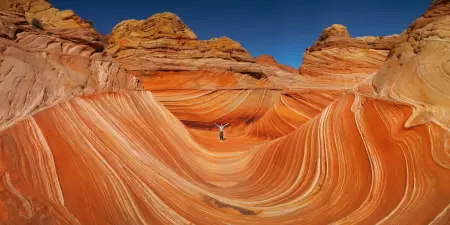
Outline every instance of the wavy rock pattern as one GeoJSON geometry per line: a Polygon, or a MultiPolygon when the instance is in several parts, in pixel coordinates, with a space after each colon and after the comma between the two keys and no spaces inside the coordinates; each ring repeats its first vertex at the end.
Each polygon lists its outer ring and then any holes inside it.
{"type": "Polygon", "coordinates": [[[107,51],[119,59],[132,57],[142,59],[149,57],[174,59],[187,58],[193,59],[206,58],[218,58],[236,61],[245,61],[254,62],[249,53],[238,43],[226,37],[216,38],[206,41],[199,41],[194,33],[183,23],[179,17],[171,13],[166,12],[164,13],[156,14],[143,21],[131,20],[127,20],[120,23],[114,27],[109,41],[109,45],[107,51]]]}
{"type": "Polygon", "coordinates": [[[181,76],[181,82],[192,84],[181,88],[207,88],[212,79],[222,80],[216,83],[218,87],[223,87],[224,80],[228,87],[247,88],[260,87],[287,88],[292,84],[293,78],[299,74],[295,69],[279,65],[275,62],[267,63],[267,59],[261,58],[257,61],[238,43],[226,37],[216,38],[209,40],[198,40],[195,34],[175,15],[171,13],[162,13],[154,15],[143,21],[127,20],[116,25],[112,32],[107,50],[114,58],[118,62],[131,73],[141,79],[144,86],[147,90],[174,88],[173,82],[178,82],[181,76]],[[154,87],[158,84],[164,84],[164,87],[154,87]],[[162,76],[169,77],[170,81],[165,80],[162,76]],[[194,80],[198,80],[197,84],[193,87],[194,80]]]}
{"type": "Polygon", "coordinates": [[[414,106],[414,113],[408,121],[406,125],[408,127],[432,121],[450,130],[450,54],[447,53],[450,48],[450,35],[447,30],[449,29],[448,20],[450,12],[450,4],[446,1],[437,1],[434,5],[408,28],[406,36],[407,41],[397,46],[392,52],[392,56],[378,73],[373,78],[373,85],[378,93],[377,97],[388,100],[400,102],[414,106]]]}
{"type": "Polygon", "coordinates": [[[386,60],[389,52],[394,46],[402,41],[401,37],[396,35],[381,37],[367,37],[351,38],[345,26],[337,24],[335,24],[330,27],[325,29],[311,48],[308,48],[303,55],[303,61],[299,70],[302,75],[333,77],[338,78],[342,76],[353,76],[370,75],[377,71],[383,64],[386,60]]]}
{"type": "Polygon", "coordinates": [[[12,39],[16,32],[19,32],[28,30],[32,27],[28,23],[31,24],[33,19],[38,20],[41,25],[42,29],[36,29],[34,30],[44,34],[48,34],[79,44],[88,45],[99,51],[104,50],[105,41],[103,37],[95,30],[89,22],[82,19],[71,10],[66,10],[60,11],[52,6],[47,0],[3,0],[0,4],[0,18],[3,20],[0,23],[0,30],[5,30],[6,27],[11,34],[7,35],[12,39]],[[2,14],[9,16],[6,18],[2,18],[2,14]],[[12,25],[12,24],[21,26],[18,28],[12,25]],[[25,20],[27,23],[23,23],[25,20]]]}
{"type": "Polygon", "coordinates": [[[269,65],[274,66],[291,73],[298,73],[298,71],[294,68],[293,67],[281,64],[278,63],[272,56],[268,55],[260,55],[260,56],[256,58],[256,63],[264,65],[269,65]]]}
{"type": "MultiPolygon", "coordinates": [[[[80,39],[70,32],[82,32],[82,29],[74,25],[69,28],[65,27],[75,21],[82,20],[77,17],[73,19],[66,19],[54,29],[62,32],[49,34],[42,30],[32,27],[25,18],[28,12],[35,12],[40,15],[55,15],[44,10],[56,12],[47,1],[8,1],[0,5],[0,21],[4,29],[0,29],[0,128],[4,128],[33,113],[74,97],[94,93],[116,91],[127,89],[135,90],[139,88],[139,83],[136,77],[129,74],[118,64],[103,52],[99,52],[95,47],[95,43],[90,40],[88,35],[78,33],[86,39],[80,39]],[[66,37],[65,31],[69,32],[70,38],[66,37]],[[14,15],[7,17],[1,15],[14,15]]],[[[50,20],[56,23],[57,17],[50,20]]]]}
{"type": "MultiPolygon", "coordinates": [[[[323,112],[289,135],[246,151],[233,153],[213,153],[192,138],[182,124],[164,108],[157,103],[149,92],[129,92],[80,98],[60,104],[21,122],[2,133],[2,152],[9,152],[9,163],[20,175],[16,182],[32,183],[35,191],[56,207],[47,215],[55,220],[65,218],[54,211],[69,212],[82,224],[123,223],[130,222],[141,224],[153,222],[177,224],[189,223],[208,224],[242,224],[283,222],[293,224],[304,223],[325,224],[330,222],[371,224],[377,222],[397,224],[419,224],[432,221],[436,224],[444,224],[449,215],[446,211],[450,201],[448,186],[450,179],[450,154],[441,154],[450,150],[442,138],[448,139],[449,133],[438,126],[431,124],[408,128],[402,127],[412,112],[408,107],[348,94],[328,107],[323,112]]],[[[36,212],[31,209],[26,216],[32,218],[36,212]]],[[[34,201],[28,201],[28,208],[34,209],[34,201]]],[[[239,137],[234,137],[233,142],[240,142],[239,137]]],[[[16,196],[24,195],[16,192],[16,196]]]]}
{"type": "Polygon", "coordinates": [[[281,94],[275,103],[263,116],[247,126],[241,126],[246,131],[245,136],[256,137],[265,137],[271,139],[282,137],[292,132],[303,125],[305,123],[318,115],[329,105],[336,100],[342,95],[342,91],[319,91],[310,90],[306,91],[288,91],[281,94]]]}
{"type": "MultiPolygon", "coordinates": [[[[450,220],[450,150],[449,91],[450,83],[447,67],[450,0],[436,0],[426,13],[409,27],[377,73],[369,75],[367,71],[376,68],[362,64],[351,76],[300,74],[266,56],[253,61],[220,53],[220,49],[202,52],[200,58],[192,57],[185,48],[171,58],[165,55],[175,39],[207,46],[207,42],[198,41],[192,31],[173,14],[159,14],[144,21],[125,21],[114,29],[124,31],[112,35],[107,53],[98,51],[94,46],[75,42],[57,35],[51,36],[29,27],[20,11],[5,10],[23,19],[16,22],[5,19],[8,28],[1,28],[0,51],[0,107],[4,110],[0,135],[0,223],[5,224],[426,224],[447,225],[450,220]],[[226,141],[219,142],[213,122],[232,124],[224,130],[226,141]],[[121,38],[140,43],[133,52],[121,47],[121,38]],[[160,38],[167,46],[151,45],[160,38]],[[159,32],[151,33],[149,27],[156,27],[159,32]],[[139,82],[146,91],[139,91],[139,82]]],[[[361,43],[352,39],[342,27],[335,26],[324,31],[326,38],[314,45],[319,48],[354,45],[362,50],[361,43]]],[[[382,46],[384,39],[377,39],[382,46]]]]}
{"type": "Polygon", "coordinates": [[[312,118],[316,116],[331,103],[336,100],[342,95],[342,91],[288,91],[261,89],[231,89],[229,90],[181,90],[153,91],[155,98],[188,127],[208,129],[215,129],[214,122],[219,123],[229,123],[238,130],[245,131],[245,135],[239,132],[239,135],[244,135],[250,137],[265,138],[274,139],[285,135],[293,131],[312,118]]]}
{"type": "Polygon", "coordinates": [[[86,47],[73,44],[69,44],[44,36],[24,33],[20,35],[32,39],[44,45],[40,47],[33,48],[15,43],[9,40],[0,40],[0,46],[2,50],[0,54],[0,127],[7,126],[15,121],[59,102],[76,96],[105,91],[118,91],[122,89],[138,89],[138,83],[137,79],[126,73],[117,63],[106,60],[94,55],[94,59],[88,58],[89,54],[82,54],[80,50],[86,47]],[[71,52],[65,55],[64,52],[71,52]]]}

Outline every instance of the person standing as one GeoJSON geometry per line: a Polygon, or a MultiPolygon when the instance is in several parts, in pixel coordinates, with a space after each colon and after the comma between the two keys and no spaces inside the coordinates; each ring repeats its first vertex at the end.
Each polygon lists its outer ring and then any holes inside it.
{"type": "Polygon", "coordinates": [[[230,123],[228,123],[224,125],[220,124],[222,125],[219,125],[215,123],[214,123],[219,129],[220,134],[219,135],[220,141],[223,141],[224,139],[224,128],[230,123]]]}

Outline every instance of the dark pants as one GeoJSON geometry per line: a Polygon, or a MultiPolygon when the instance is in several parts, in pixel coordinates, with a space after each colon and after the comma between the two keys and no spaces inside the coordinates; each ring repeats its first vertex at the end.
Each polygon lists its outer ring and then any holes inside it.
{"type": "Polygon", "coordinates": [[[220,131],[220,140],[224,140],[224,138],[223,131],[220,131]]]}

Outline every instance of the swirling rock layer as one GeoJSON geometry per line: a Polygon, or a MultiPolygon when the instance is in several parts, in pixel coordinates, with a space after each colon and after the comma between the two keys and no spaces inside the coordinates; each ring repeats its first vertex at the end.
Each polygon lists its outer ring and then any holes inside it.
{"type": "Polygon", "coordinates": [[[144,56],[162,58],[191,58],[195,59],[202,58],[220,58],[241,61],[254,61],[246,50],[238,43],[226,37],[216,38],[206,41],[199,41],[194,33],[174,14],[166,12],[154,15],[143,21],[131,20],[123,21],[115,26],[110,37],[107,51],[118,58],[141,58],[144,56]]]}
{"type": "MultiPolygon", "coordinates": [[[[353,75],[340,77],[333,74],[304,76],[266,56],[254,60],[244,60],[248,55],[239,50],[236,58],[233,45],[222,48],[197,40],[193,32],[171,13],[158,14],[144,21],[125,21],[117,26],[111,37],[108,53],[59,35],[49,35],[30,26],[20,10],[12,10],[24,4],[14,4],[0,16],[5,26],[1,29],[0,104],[3,114],[0,135],[0,220],[2,224],[432,224],[447,225],[450,220],[450,124],[449,118],[450,81],[447,66],[450,46],[448,40],[450,0],[435,0],[429,10],[409,27],[380,70],[372,76],[359,68],[353,75]],[[180,41],[196,45],[193,58],[187,45],[170,57],[167,49],[178,46],[180,41]],[[220,142],[213,123],[231,123],[225,130],[225,141],[220,142]],[[145,90],[137,91],[141,82],[145,90]]],[[[351,38],[342,26],[335,26],[325,31],[316,48],[332,49],[350,45],[362,51],[365,45],[351,38]]],[[[374,71],[375,67],[360,64],[360,68],[374,71]]],[[[367,59],[367,54],[361,54],[361,61],[367,59]]],[[[384,39],[377,39],[382,46],[384,39]]]]}
{"type": "Polygon", "coordinates": [[[101,92],[117,91],[127,89],[135,90],[139,87],[137,78],[127,73],[118,63],[111,61],[110,57],[98,51],[88,39],[79,39],[71,34],[69,39],[65,32],[83,32],[72,20],[56,23],[57,18],[49,19],[59,26],[51,30],[60,33],[48,33],[48,31],[35,28],[27,22],[26,13],[35,11],[44,18],[47,10],[56,11],[45,1],[28,1],[20,2],[16,1],[0,8],[0,23],[3,27],[0,32],[0,129],[12,124],[19,119],[68,99],[78,96],[101,92]],[[71,24],[72,28],[66,28],[67,24],[71,24]],[[2,15],[13,15],[3,17],[2,15]]]}
{"type": "Polygon", "coordinates": [[[449,133],[436,125],[430,124],[407,129],[402,126],[411,114],[411,108],[351,94],[346,95],[298,129],[286,136],[266,143],[240,135],[237,129],[226,141],[253,149],[231,153],[213,153],[215,141],[208,139],[202,144],[201,133],[195,133],[193,138],[178,119],[157,103],[149,92],[129,92],[80,98],[60,104],[23,121],[1,133],[2,151],[8,160],[2,163],[2,168],[11,171],[4,175],[4,184],[8,186],[3,202],[10,211],[4,216],[12,222],[35,218],[40,212],[42,202],[51,202],[53,209],[47,209],[46,217],[57,222],[70,221],[83,224],[124,223],[146,224],[151,222],[174,224],[192,223],[201,224],[245,224],[282,222],[292,224],[367,223],[384,222],[398,224],[421,224],[425,222],[440,224],[448,218],[450,167],[449,146],[442,140],[448,140],[449,133]],[[38,198],[23,198],[26,184],[31,184],[33,193],[39,193],[38,198]],[[9,216],[21,210],[27,211],[20,217],[9,216]],[[13,206],[12,201],[22,202],[13,206]]]}
{"type": "Polygon", "coordinates": [[[374,75],[372,83],[377,92],[377,97],[412,105],[414,106],[414,113],[408,121],[406,125],[407,127],[425,123],[432,121],[450,130],[450,54],[448,54],[450,38],[448,20],[449,22],[450,6],[447,1],[435,1],[434,5],[423,15],[408,27],[406,35],[407,41],[397,45],[392,52],[390,58],[378,73],[374,75]]]}
{"type": "MultiPolygon", "coordinates": [[[[218,79],[226,80],[245,80],[236,84],[231,81],[232,86],[242,88],[253,88],[255,84],[279,88],[281,86],[286,89],[292,82],[292,77],[299,74],[295,69],[279,65],[275,62],[268,63],[264,58],[259,58],[259,63],[238,43],[226,37],[216,38],[209,40],[198,40],[195,34],[175,15],[167,12],[154,15],[143,21],[127,20],[120,23],[115,26],[109,39],[109,44],[107,50],[114,58],[118,62],[130,72],[141,79],[147,90],[154,90],[155,83],[163,83],[167,86],[179,79],[171,78],[172,82],[155,82],[155,77],[171,74],[177,77],[185,77],[182,82],[193,84],[189,81],[200,79],[202,83],[194,88],[204,88],[203,83],[208,84],[208,78],[201,78],[206,74],[211,74],[218,79]]],[[[222,86],[219,81],[218,86],[222,86]]]]}
{"type": "Polygon", "coordinates": [[[330,27],[325,29],[311,48],[308,48],[303,55],[303,61],[299,70],[301,74],[312,76],[330,76],[332,77],[341,76],[369,75],[377,71],[383,64],[387,57],[390,50],[396,44],[403,39],[397,35],[382,37],[369,37],[351,38],[345,26],[337,24],[335,24],[330,27]]]}
{"type": "MultiPolygon", "coordinates": [[[[8,20],[16,24],[23,24],[21,20],[25,19],[31,25],[33,20],[37,20],[40,23],[36,30],[42,29],[42,33],[46,33],[64,39],[71,41],[78,44],[89,45],[99,51],[103,50],[105,43],[104,38],[92,27],[91,23],[80,18],[71,10],[66,10],[60,11],[52,6],[47,0],[3,0],[0,4],[0,16],[2,11],[10,17],[6,20],[2,19],[3,27],[9,27],[10,30],[15,27],[4,23],[8,20]]],[[[14,32],[21,32],[27,28],[22,27],[14,30],[14,32]]],[[[11,39],[13,37],[9,35],[11,39]]]]}

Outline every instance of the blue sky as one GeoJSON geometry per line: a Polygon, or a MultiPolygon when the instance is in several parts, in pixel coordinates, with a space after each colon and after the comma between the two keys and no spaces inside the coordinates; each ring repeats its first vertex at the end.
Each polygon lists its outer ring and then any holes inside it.
{"type": "Polygon", "coordinates": [[[427,9],[432,0],[289,0],[262,1],[246,0],[211,1],[203,0],[192,1],[180,0],[128,0],[124,1],[106,0],[51,0],[52,5],[59,9],[72,9],[84,19],[92,20],[97,30],[104,34],[110,33],[113,27],[122,20],[131,19],[145,19],[156,13],[163,12],[172,12],[178,15],[194,32],[202,40],[225,36],[237,41],[255,57],[264,54],[273,55],[278,62],[298,68],[301,62],[304,50],[313,44],[324,28],[336,23],[345,25],[353,37],[371,35],[376,36],[400,33],[427,9]]]}

